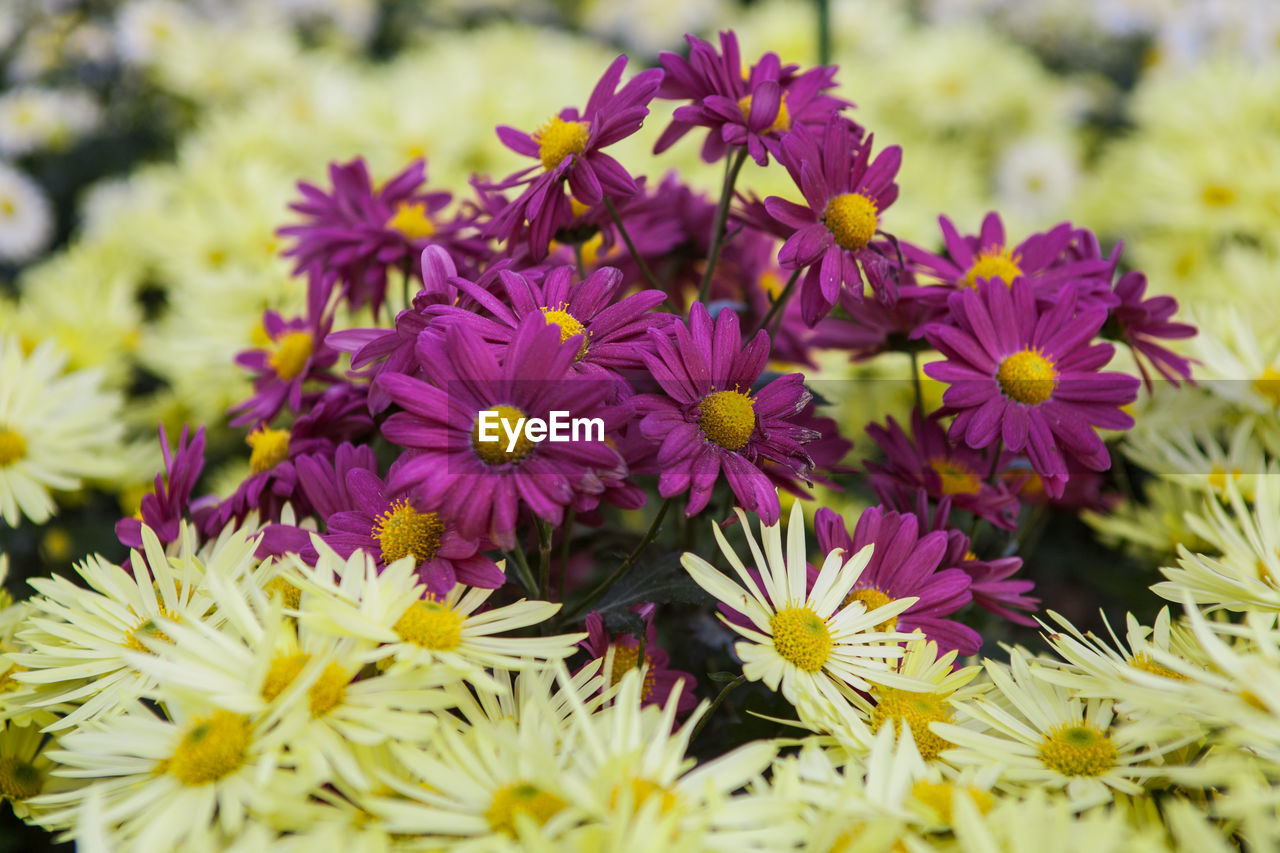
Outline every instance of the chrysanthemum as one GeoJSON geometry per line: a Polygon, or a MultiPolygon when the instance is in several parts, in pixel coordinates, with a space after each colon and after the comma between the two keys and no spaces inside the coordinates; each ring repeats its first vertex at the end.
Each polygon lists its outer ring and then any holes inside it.
{"type": "Polygon", "coordinates": [[[734,645],[746,677],[781,692],[794,706],[802,701],[846,702],[837,683],[868,691],[873,683],[910,689],[919,688],[920,681],[897,674],[891,662],[903,656],[899,642],[910,639],[910,635],[892,630],[891,623],[917,599],[904,597],[873,608],[861,600],[845,604],[872,554],[868,548],[852,556],[836,550],[826,556],[814,585],[808,592],[804,521],[799,501],[791,510],[785,555],[779,524],[761,524],[763,552],[751,532],[744,511],[736,510],[762,582],[757,584],[716,524],[712,529],[720,549],[736,573],[741,585],[733,583],[703,558],[688,552],[680,560],[693,579],[715,598],[747,617],[752,627],[743,627],[720,615],[722,621],[747,640],[734,645]]]}
{"type": "Polygon", "coordinates": [[[846,285],[861,296],[863,279],[859,268],[865,271],[872,287],[884,301],[891,301],[895,285],[886,247],[872,244],[884,212],[898,196],[898,187],[894,180],[901,162],[901,147],[889,146],[871,160],[873,137],[859,143],[847,119],[833,115],[820,139],[800,129],[784,138],[781,159],[804,196],[805,206],[774,196],[764,202],[768,213],[791,232],[778,254],[779,264],[788,269],[808,269],[800,294],[804,320],[811,326],[828,313],[846,285]]]}
{"type": "Polygon", "coordinates": [[[144,524],[153,531],[163,546],[177,540],[180,530],[180,522],[190,513],[191,493],[204,467],[205,435],[203,426],[190,438],[188,427],[184,425],[175,450],[170,450],[165,429],[161,423],[159,434],[164,463],[164,472],[156,474],[153,493],[142,496],[139,517],[123,519],[116,523],[115,530],[118,540],[127,548],[138,549],[143,547],[141,529],[144,524]]]}
{"type": "Polygon", "coordinates": [[[60,786],[49,775],[55,763],[43,752],[47,742],[39,724],[20,725],[8,720],[0,734],[0,802],[7,801],[18,818],[31,819],[32,811],[26,802],[49,790],[60,786]]]}
{"type": "Polygon", "coordinates": [[[514,174],[490,189],[506,189],[527,184],[519,197],[504,208],[486,227],[485,234],[509,240],[528,226],[528,247],[534,258],[544,257],[556,229],[571,218],[569,196],[564,192],[566,183],[574,199],[587,206],[598,205],[606,195],[616,200],[636,193],[636,182],[618,162],[601,150],[638,131],[663,75],[661,69],[644,70],[618,89],[627,58],[620,55],[601,76],[581,113],[575,108],[565,108],[532,134],[502,125],[496,129],[500,140],[515,152],[539,160],[542,171],[531,176],[538,166],[514,174]]]}
{"type": "Polygon", "coordinates": [[[102,372],[94,368],[66,373],[67,356],[46,341],[26,356],[17,337],[0,332],[0,425],[0,518],[15,528],[23,517],[43,524],[57,509],[49,490],[71,490],[79,488],[84,477],[107,477],[115,473],[118,448],[123,429],[120,419],[121,395],[104,390],[102,372]]]}
{"type": "Polygon", "coordinates": [[[780,510],[776,489],[759,465],[767,459],[796,479],[805,479],[812,463],[802,445],[819,436],[793,422],[811,398],[798,372],[774,379],[760,389],[752,391],[765,366],[769,350],[769,336],[761,330],[743,347],[736,312],[723,310],[714,321],[703,304],[693,305],[687,326],[677,320],[666,330],[648,332],[654,352],[644,354],[645,363],[665,394],[638,395],[633,400],[645,438],[662,443],[657,461],[662,470],[658,489],[663,498],[689,492],[686,515],[691,517],[704,509],[722,472],[740,505],[759,515],[767,525],[778,522],[780,510]]]}
{"type": "Polygon", "coordinates": [[[25,263],[45,248],[53,234],[54,223],[51,207],[47,198],[38,185],[23,173],[0,161],[0,260],[12,263],[25,263]]]}
{"type": "Polygon", "coordinates": [[[945,650],[958,650],[963,656],[976,653],[983,639],[975,630],[950,617],[971,601],[970,576],[960,569],[941,565],[948,539],[942,531],[922,531],[919,520],[912,514],[887,511],[882,507],[872,507],[861,514],[851,537],[842,518],[831,509],[818,509],[814,525],[820,552],[825,553],[840,549],[849,554],[859,553],[866,545],[874,546],[871,557],[846,601],[859,600],[871,610],[899,598],[912,597],[917,600],[889,624],[888,629],[907,632],[919,630],[945,650]]]}
{"type": "Polygon", "coordinates": [[[659,646],[656,628],[653,621],[655,606],[648,605],[641,608],[640,615],[645,626],[645,640],[641,659],[642,648],[640,640],[633,634],[610,634],[599,613],[594,611],[587,615],[585,622],[588,638],[580,645],[592,658],[608,664],[608,686],[616,685],[626,673],[632,669],[643,668],[645,672],[641,692],[641,703],[663,707],[674,689],[679,689],[678,710],[683,713],[692,709],[697,701],[693,693],[696,682],[693,674],[670,668],[670,654],[659,646]]]}
{"type": "Polygon", "coordinates": [[[509,550],[514,544],[518,513],[522,507],[553,525],[560,525],[565,508],[592,509],[604,490],[603,479],[618,480],[626,473],[621,459],[609,445],[588,434],[571,441],[535,442],[523,433],[514,441],[480,441],[480,413],[493,411],[508,432],[515,432],[521,418],[550,419],[552,411],[569,412],[571,418],[600,418],[606,437],[620,425],[621,408],[608,405],[616,388],[613,381],[576,376],[570,371],[582,343],[571,338],[563,343],[560,329],[533,315],[524,318],[508,346],[498,348],[485,342],[474,329],[463,323],[451,324],[442,336],[421,336],[417,349],[418,366],[426,382],[401,374],[383,373],[377,381],[403,411],[395,413],[381,426],[385,438],[412,451],[390,484],[394,493],[407,492],[425,508],[446,500],[452,505],[460,534],[469,539],[484,537],[509,550]]]}
{"type": "Polygon", "coordinates": [[[925,366],[927,375],[950,384],[942,399],[947,411],[957,414],[949,433],[977,450],[1000,440],[1012,452],[1026,451],[1051,496],[1062,496],[1068,473],[1064,454],[1069,454],[1090,470],[1106,470],[1110,464],[1109,453],[1094,428],[1128,429],[1134,420],[1120,408],[1135,399],[1139,379],[1119,372],[1099,372],[1115,352],[1111,344],[1089,344],[1107,319],[1105,309],[1076,310],[1074,291],[1066,290],[1058,302],[1043,310],[1037,307],[1030,285],[1021,280],[1008,285],[990,282],[952,294],[948,302],[957,325],[935,323],[925,327],[926,338],[948,358],[925,366]]]}
{"type": "Polygon", "coordinates": [[[1157,343],[1157,339],[1172,340],[1191,338],[1197,334],[1196,326],[1171,320],[1178,310],[1178,302],[1173,296],[1161,295],[1145,298],[1147,283],[1146,275],[1138,271],[1131,271],[1121,276],[1114,286],[1114,293],[1121,303],[1112,309],[1109,326],[1104,332],[1112,331],[1131,348],[1148,389],[1152,388],[1152,380],[1144,360],[1176,388],[1180,379],[1189,380],[1191,376],[1191,365],[1188,359],[1157,343]]]}
{"type": "Polygon", "coordinates": [[[234,406],[231,411],[236,416],[229,422],[234,426],[271,422],[287,404],[290,411],[297,412],[302,408],[302,391],[304,383],[320,381],[333,383],[337,379],[327,372],[338,360],[338,352],[327,346],[324,340],[330,329],[333,317],[316,300],[313,293],[306,316],[286,320],[274,311],[268,310],[263,314],[262,328],[268,341],[264,347],[239,353],[235,358],[236,364],[254,373],[254,393],[250,398],[234,406]]]}

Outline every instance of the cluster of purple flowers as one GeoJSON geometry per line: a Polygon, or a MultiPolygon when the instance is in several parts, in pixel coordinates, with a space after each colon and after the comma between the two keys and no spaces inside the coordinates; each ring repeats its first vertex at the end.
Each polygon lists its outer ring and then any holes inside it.
{"type": "MultiPolygon", "coordinates": [[[[301,182],[297,222],[281,229],[309,290],[305,316],[264,315],[265,345],[236,359],[253,374],[255,394],[235,408],[234,424],[248,427],[251,474],[230,498],[189,502],[204,443],[184,438],[142,515],[164,540],[177,537],[176,518],[192,516],[206,537],[254,512],[269,526],[262,551],[313,553],[306,530],[283,523],[283,507],[316,519],[321,537],[341,554],[362,548],[383,564],[412,555],[430,595],[442,595],[457,583],[498,588],[508,579],[495,560],[522,567],[527,549],[547,551],[608,518],[607,508],[638,509],[654,494],[692,515],[724,517],[734,502],[772,524],[780,518],[780,490],[808,498],[815,481],[835,487],[853,470],[841,466],[853,443],[833,419],[821,416],[802,372],[779,373],[771,364],[812,365],[817,349],[839,349],[860,360],[888,351],[941,353],[924,371],[948,385],[939,411],[913,410],[908,430],[892,418],[867,430],[882,454],[864,464],[868,483],[881,500],[853,525],[824,509],[815,520],[821,549],[877,547],[854,596],[874,606],[886,598],[918,597],[898,622],[964,653],[976,652],[983,638],[956,617],[970,602],[1023,625],[1036,604],[1016,556],[980,559],[970,535],[982,519],[995,530],[1016,530],[1024,504],[1093,505],[1111,459],[1099,430],[1126,430],[1140,379],[1105,369],[1118,341],[1174,384],[1190,376],[1190,364],[1158,342],[1195,333],[1172,319],[1177,304],[1168,297],[1147,298],[1141,273],[1121,270],[1119,247],[1107,257],[1093,233],[1066,223],[1014,242],[993,213],[969,236],[942,216],[940,252],[909,244],[889,233],[903,151],[881,144],[848,114],[854,105],[833,95],[835,68],[798,69],[768,53],[745,69],[733,33],[722,33],[718,47],[690,36],[688,56],[668,54],[624,83],[625,56],[610,65],[581,109],[566,107],[533,131],[497,128],[502,143],[535,163],[498,181],[476,176],[468,200],[427,189],[421,160],[377,188],[361,160],[332,166],[327,188],[301,182]],[[682,101],[655,147],[660,152],[696,128],[706,129],[702,158],[726,163],[723,197],[707,198],[669,174],[657,182],[631,173],[605,150],[639,130],[654,97],[682,101]],[[747,156],[763,166],[774,160],[795,182],[795,198],[755,198],[734,192],[737,173],[747,156]],[[394,283],[404,283],[403,309],[378,328],[333,329],[340,311],[395,304],[394,283]],[[599,428],[562,441],[538,440],[526,426],[560,412],[599,428]]],[[[644,643],[633,634],[613,638],[593,615],[589,653],[621,650],[635,659],[644,643]]],[[[650,638],[645,655],[661,670],[666,659],[650,638]]],[[[138,523],[125,521],[120,539],[136,546],[138,523]]],[[[659,671],[656,692],[665,695],[673,676],[659,671]]]]}

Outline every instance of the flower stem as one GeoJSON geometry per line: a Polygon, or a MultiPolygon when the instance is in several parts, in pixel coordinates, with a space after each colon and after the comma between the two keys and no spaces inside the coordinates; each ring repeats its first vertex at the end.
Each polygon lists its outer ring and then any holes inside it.
{"type": "Polygon", "coordinates": [[[735,184],[739,173],[747,157],[747,148],[743,145],[731,159],[727,161],[725,178],[721,196],[714,220],[712,236],[706,267],[698,292],[697,301],[706,302],[713,275],[723,243],[724,232],[735,184]]]}
{"type": "Polygon", "coordinates": [[[586,279],[586,271],[583,253],[583,247],[581,242],[573,242],[573,250],[579,277],[581,279],[586,279]]]}
{"type": "Polygon", "coordinates": [[[622,577],[655,539],[665,515],[673,502],[673,498],[666,498],[643,538],[612,574],[593,589],[573,607],[564,612],[563,620],[572,619],[596,601],[616,582],[622,577]]]}
{"type": "Polygon", "coordinates": [[[913,385],[914,383],[915,404],[916,408],[922,415],[926,414],[923,401],[922,384],[920,379],[920,375],[918,361],[918,355],[915,349],[911,349],[909,352],[913,385]]]}
{"type": "Polygon", "coordinates": [[[537,530],[539,539],[539,563],[538,586],[540,597],[546,600],[551,600],[550,590],[551,532],[549,524],[541,519],[535,517],[535,526],[537,530]]]}
{"type": "Polygon", "coordinates": [[[512,551],[506,552],[516,566],[519,579],[527,594],[532,599],[538,599],[537,585],[521,547],[517,545],[512,551]]]}
{"type": "Polygon", "coordinates": [[[817,24],[817,43],[818,65],[825,66],[830,64],[831,52],[830,0],[816,0],[817,24]]]}
{"type": "Polygon", "coordinates": [[[756,333],[762,330],[768,331],[770,324],[776,315],[780,316],[783,309],[790,298],[795,285],[801,273],[801,269],[797,268],[793,273],[784,289],[773,303],[767,313],[754,330],[747,338],[754,337],[756,333]]]}
{"type": "Polygon", "coordinates": [[[625,226],[610,197],[605,194],[603,201],[623,240],[633,258],[636,262],[644,279],[649,286],[654,289],[662,290],[656,279],[635,246],[625,226]]]}
{"type": "Polygon", "coordinates": [[[690,736],[689,743],[693,743],[710,719],[715,710],[722,704],[728,694],[746,681],[746,677],[744,673],[724,686],[698,722],[690,736]]]}

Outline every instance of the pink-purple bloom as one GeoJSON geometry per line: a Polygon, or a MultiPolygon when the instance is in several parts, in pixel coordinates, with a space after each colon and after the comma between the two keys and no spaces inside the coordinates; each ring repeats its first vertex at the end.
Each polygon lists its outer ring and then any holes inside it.
{"type": "Polygon", "coordinates": [[[604,662],[612,649],[611,671],[605,675],[610,685],[616,684],[627,670],[643,665],[647,667],[642,686],[641,705],[665,706],[673,689],[680,683],[682,687],[676,709],[681,713],[688,713],[698,702],[693,690],[696,682],[693,674],[670,668],[670,655],[658,645],[657,632],[653,620],[656,607],[651,604],[635,607],[645,626],[645,639],[642,661],[640,642],[634,634],[611,634],[599,613],[593,611],[585,617],[585,627],[589,636],[579,644],[592,658],[604,662]]]}
{"type": "Polygon", "coordinates": [[[189,428],[184,425],[175,450],[171,451],[164,426],[160,425],[159,434],[165,470],[155,476],[153,492],[142,497],[138,516],[119,520],[115,526],[116,535],[121,544],[132,549],[142,549],[143,543],[140,532],[143,525],[150,528],[163,546],[176,541],[180,533],[180,523],[185,516],[194,515],[198,523],[211,507],[211,498],[203,498],[191,503],[191,493],[204,467],[205,433],[203,426],[192,437],[189,433],[189,428]]]}
{"type": "Polygon", "coordinates": [[[262,327],[269,342],[263,347],[246,351],[236,355],[236,364],[254,372],[254,394],[230,410],[238,414],[229,422],[234,426],[271,421],[286,406],[295,413],[303,408],[303,385],[308,382],[334,383],[338,379],[328,371],[338,361],[339,353],[324,343],[332,324],[332,314],[325,312],[316,299],[316,291],[312,291],[307,316],[285,320],[277,312],[270,310],[264,312],[262,327]]]}

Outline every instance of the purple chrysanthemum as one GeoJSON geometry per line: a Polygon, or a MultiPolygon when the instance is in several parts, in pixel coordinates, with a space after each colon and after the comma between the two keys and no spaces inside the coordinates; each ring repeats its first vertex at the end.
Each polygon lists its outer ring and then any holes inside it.
{"type": "Polygon", "coordinates": [[[1073,290],[1065,288],[1057,303],[1045,309],[1038,308],[1031,286],[1021,278],[1008,287],[1003,281],[983,281],[977,289],[952,293],[948,303],[955,324],[935,323],[926,327],[925,336],[948,360],[925,365],[928,376],[950,384],[943,397],[944,412],[956,415],[949,435],[978,450],[1001,440],[1006,448],[1017,453],[1025,450],[1050,495],[1061,495],[1068,475],[1064,452],[1091,470],[1106,470],[1110,464],[1109,453],[1094,428],[1128,429],[1134,422],[1120,407],[1135,400],[1138,378],[1117,372],[1099,372],[1115,352],[1109,343],[1090,344],[1107,319],[1105,308],[1077,310],[1073,290]]]}
{"type": "Polygon", "coordinates": [[[767,213],[792,232],[778,253],[779,264],[788,269],[810,268],[802,284],[801,301],[805,322],[812,325],[828,313],[846,284],[858,295],[863,292],[859,264],[867,274],[867,280],[885,301],[892,301],[890,262],[883,248],[872,242],[880,227],[880,217],[899,195],[895,179],[901,160],[901,149],[896,145],[885,149],[871,161],[872,137],[859,144],[846,119],[832,115],[820,142],[802,129],[789,134],[783,142],[782,161],[803,193],[807,207],[775,196],[765,200],[767,213]]]}
{"type": "Polygon", "coordinates": [[[204,467],[205,433],[201,426],[191,438],[188,427],[184,426],[175,450],[170,450],[164,425],[160,425],[159,434],[165,470],[155,476],[153,492],[142,497],[138,516],[119,520],[115,526],[116,537],[125,547],[141,550],[144,544],[139,531],[144,524],[153,531],[162,545],[177,541],[180,531],[180,521],[191,514],[198,520],[208,510],[211,499],[203,498],[192,504],[190,500],[191,493],[204,467]]]}
{"type": "Polygon", "coordinates": [[[691,309],[688,325],[674,320],[668,329],[648,332],[653,353],[644,353],[645,364],[665,394],[642,394],[633,399],[644,436],[661,444],[657,460],[662,471],[657,489],[664,498],[690,492],[685,514],[691,517],[704,509],[722,472],[741,506],[759,515],[767,525],[779,521],[780,507],[774,484],[760,468],[765,461],[776,463],[771,473],[805,480],[813,462],[802,446],[819,436],[795,421],[811,398],[799,373],[778,377],[753,393],[752,388],[763,372],[769,353],[769,336],[761,330],[743,347],[736,312],[725,310],[713,321],[705,306],[697,302],[691,309]]]}
{"type": "Polygon", "coordinates": [[[1186,323],[1174,322],[1172,318],[1179,308],[1175,297],[1164,295],[1145,298],[1147,283],[1145,275],[1138,271],[1131,271],[1121,276],[1114,286],[1114,294],[1121,302],[1112,309],[1109,322],[1103,331],[1122,340],[1132,349],[1141,375],[1148,388],[1152,388],[1152,380],[1143,361],[1143,357],[1166,379],[1176,387],[1181,379],[1190,381],[1191,365],[1188,359],[1157,343],[1157,339],[1185,339],[1197,334],[1196,327],[1186,323]]]}
{"type": "Polygon", "coordinates": [[[513,175],[485,190],[497,191],[527,184],[521,195],[499,212],[485,230],[486,235],[510,241],[528,225],[528,247],[535,260],[545,255],[556,230],[572,218],[568,195],[564,193],[565,183],[576,200],[587,207],[600,204],[606,195],[615,200],[635,194],[637,183],[617,161],[601,150],[638,131],[648,111],[648,104],[658,89],[663,73],[657,69],[645,70],[617,89],[628,58],[620,55],[607,69],[594,88],[582,112],[567,107],[531,134],[503,125],[496,129],[501,142],[517,153],[538,159],[541,164],[513,175]]]}
{"type": "Polygon", "coordinates": [[[653,620],[655,605],[649,604],[636,608],[645,626],[644,659],[640,662],[640,642],[634,634],[611,635],[599,613],[593,611],[586,616],[585,627],[589,636],[579,644],[593,659],[605,660],[611,649],[613,654],[611,671],[605,674],[610,686],[616,684],[627,671],[643,664],[647,667],[642,688],[641,702],[645,705],[665,706],[672,691],[679,684],[683,684],[676,709],[681,713],[688,713],[698,702],[693,690],[696,680],[691,673],[671,669],[669,654],[657,644],[658,637],[653,620]]]}
{"type": "Polygon", "coordinates": [[[516,432],[519,418],[549,419],[552,411],[568,412],[570,418],[600,418],[606,437],[615,432],[625,417],[625,409],[610,404],[617,383],[577,375],[571,369],[583,341],[577,335],[562,343],[559,329],[536,314],[525,317],[507,346],[490,345],[467,323],[454,323],[440,335],[422,335],[416,344],[417,368],[423,379],[385,372],[375,381],[404,411],[395,413],[381,426],[385,438],[412,451],[390,482],[394,495],[407,492],[416,506],[440,506],[445,499],[454,507],[459,533],[467,539],[487,538],[507,550],[514,547],[519,508],[558,526],[565,508],[590,509],[598,503],[605,481],[625,477],[623,460],[607,443],[587,434],[570,441],[534,441],[522,433],[513,445],[505,441],[505,430],[516,432]],[[496,442],[480,442],[480,413],[494,411],[504,439],[496,442]]]}
{"type": "Polygon", "coordinates": [[[830,509],[818,509],[814,522],[817,541],[822,554],[842,547],[850,556],[870,544],[874,546],[870,560],[845,603],[861,601],[869,611],[901,598],[916,597],[917,601],[895,618],[897,623],[878,630],[922,631],[943,650],[957,649],[963,656],[976,653],[981,644],[981,636],[973,629],[949,617],[971,601],[970,576],[960,569],[941,567],[947,548],[947,535],[940,531],[921,533],[921,523],[915,515],[873,507],[862,512],[851,538],[842,518],[830,509]]]}
{"type": "Polygon", "coordinates": [[[307,316],[285,320],[273,310],[264,311],[262,327],[268,342],[264,347],[239,353],[235,360],[238,365],[254,372],[254,394],[230,410],[238,414],[229,422],[234,426],[271,421],[287,405],[292,412],[303,408],[303,385],[310,380],[331,383],[338,380],[328,370],[338,361],[339,353],[325,344],[325,340],[332,323],[332,318],[315,299],[316,292],[312,291],[307,316]]]}

